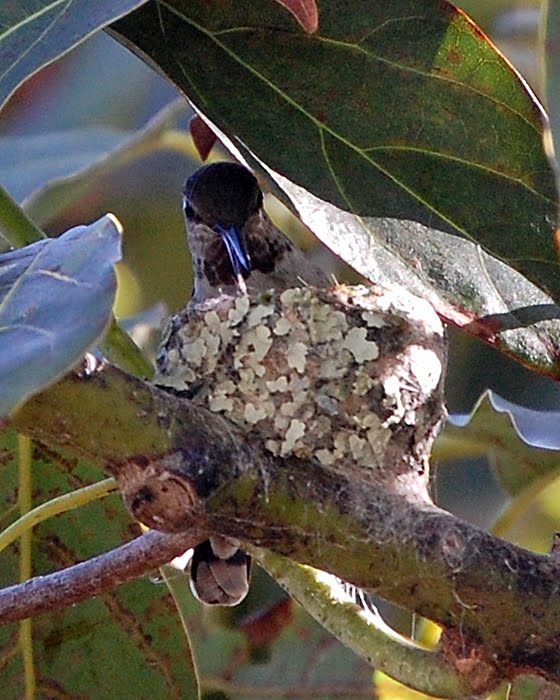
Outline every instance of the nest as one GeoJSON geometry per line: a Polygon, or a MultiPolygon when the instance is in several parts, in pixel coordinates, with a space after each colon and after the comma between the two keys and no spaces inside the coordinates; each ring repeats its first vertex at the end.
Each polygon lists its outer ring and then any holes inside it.
{"type": "Polygon", "coordinates": [[[445,343],[442,325],[429,303],[403,291],[391,291],[378,287],[337,287],[330,289],[303,287],[254,295],[219,296],[189,309],[169,321],[159,357],[157,382],[184,393],[197,403],[245,428],[250,439],[259,439],[272,454],[315,459],[328,468],[369,478],[390,469],[395,476],[395,459],[407,469],[427,474],[427,456],[443,416],[442,379],[445,361],[445,343]]]}

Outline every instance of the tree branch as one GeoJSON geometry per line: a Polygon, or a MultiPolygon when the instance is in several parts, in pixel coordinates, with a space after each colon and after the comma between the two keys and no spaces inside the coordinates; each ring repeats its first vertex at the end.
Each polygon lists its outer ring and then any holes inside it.
{"type": "Polygon", "coordinates": [[[205,533],[195,531],[173,535],[151,531],[122,546],[99,556],[49,575],[32,578],[23,583],[0,590],[0,624],[4,624],[71,605],[111,590],[168,562],[196,544],[205,537],[205,533]]]}
{"type": "Polygon", "coordinates": [[[446,626],[443,649],[476,687],[478,668],[486,680],[490,666],[509,676],[528,671],[560,681],[560,565],[550,557],[538,555],[498,539],[428,503],[391,492],[384,483],[357,482],[328,471],[313,461],[275,458],[228,421],[188,402],[109,367],[85,379],[73,374],[28,402],[13,419],[14,427],[49,445],[65,447],[103,467],[118,479],[125,501],[134,515],[152,528],[172,532],[195,527],[237,537],[332,573],[446,626]]]}
{"type": "Polygon", "coordinates": [[[464,698],[476,692],[442,653],[431,651],[412,642],[388,627],[379,615],[363,609],[355,603],[350,595],[343,590],[338,579],[332,575],[307,566],[303,566],[270,551],[249,546],[249,552],[272,577],[321,624],[357,654],[368,661],[372,667],[385,673],[410,688],[433,696],[445,698],[464,698]]]}

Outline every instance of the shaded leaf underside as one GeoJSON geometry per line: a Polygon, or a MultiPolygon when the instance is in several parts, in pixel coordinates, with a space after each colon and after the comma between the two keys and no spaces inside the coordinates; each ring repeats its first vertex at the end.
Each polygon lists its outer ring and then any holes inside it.
{"type": "Polygon", "coordinates": [[[321,3],[319,33],[308,36],[274,3],[256,4],[246,1],[222,4],[178,0],[149,4],[113,25],[121,40],[174,80],[230,147],[272,178],[304,221],[331,249],[367,277],[384,284],[400,283],[430,299],[442,316],[543,372],[559,376],[560,310],[540,288],[560,299],[560,285],[553,234],[556,211],[555,181],[542,147],[542,111],[519,77],[465,16],[447,3],[413,0],[355,5],[334,1],[321,3]]]}

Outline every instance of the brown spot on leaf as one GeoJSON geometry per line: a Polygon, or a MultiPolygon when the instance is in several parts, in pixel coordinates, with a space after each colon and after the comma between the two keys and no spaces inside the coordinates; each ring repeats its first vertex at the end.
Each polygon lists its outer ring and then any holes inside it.
{"type": "Polygon", "coordinates": [[[255,647],[271,646],[281,633],[283,629],[291,623],[293,618],[293,601],[289,598],[285,598],[265,610],[261,610],[251,616],[241,623],[240,628],[245,635],[250,646],[255,647]]]}
{"type": "Polygon", "coordinates": [[[194,115],[190,120],[188,126],[194,145],[202,161],[206,161],[213,147],[218,139],[216,135],[204,121],[198,115],[194,115]]]}
{"type": "Polygon", "coordinates": [[[318,10],[315,0],[275,0],[292,14],[307,33],[311,34],[316,32],[318,28],[318,10]]]}
{"type": "Polygon", "coordinates": [[[447,61],[450,63],[456,64],[460,63],[462,59],[462,55],[460,51],[455,47],[452,47],[448,53],[447,57],[447,61]]]}

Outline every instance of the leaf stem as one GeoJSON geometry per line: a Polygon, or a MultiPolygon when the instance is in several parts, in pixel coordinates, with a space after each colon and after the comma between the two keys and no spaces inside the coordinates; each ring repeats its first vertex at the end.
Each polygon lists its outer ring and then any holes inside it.
{"type": "MultiPolygon", "coordinates": [[[[18,434],[18,471],[19,475],[18,496],[18,503],[20,514],[24,518],[32,509],[32,440],[26,436],[18,434]]],[[[26,700],[34,700],[36,691],[36,683],[33,652],[33,635],[31,618],[20,621],[19,642],[23,659],[25,695],[26,700]]],[[[19,554],[20,582],[24,582],[32,577],[32,533],[29,529],[20,533],[20,550],[19,554]]]]}
{"type": "Polygon", "coordinates": [[[549,125],[545,127],[544,141],[545,149],[555,173],[558,187],[560,186],[560,168],[559,164],[560,150],[560,91],[559,87],[560,65],[560,53],[557,40],[560,27],[560,8],[557,2],[549,2],[545,0],[541,7],[541,22],[539,42],[540,48],[540,62],[542,87],[549,118],[549,125]]]}
{"type": "Polygon", "coordinates": [[[54,516],[80,507],[92,501],[100,499],[117,490],[116,479],[108,478],[101,481],[62,495],[38,506],[24,514],[7,528],[0,533],[0,552],[19,537],[29,534],[36,525],[54,516]]]}
{"type": "Polygon", "coordinates": [[[17,203],[0,184],[0,234],[7,240],[9,244],[15,248],[20,248],[45,238],[45,234],[28,217],[17,203]]]}
{"type": "Polygon", "coordinates": [[[154,369],[152,365],[144,356],[141,350],[132,339],[118,324],[115,318],[113,317],[108,330],[101,344],[101,349],[110,362],[130,374],[136,377],[149,380],[154,376],[154,369]]]}

